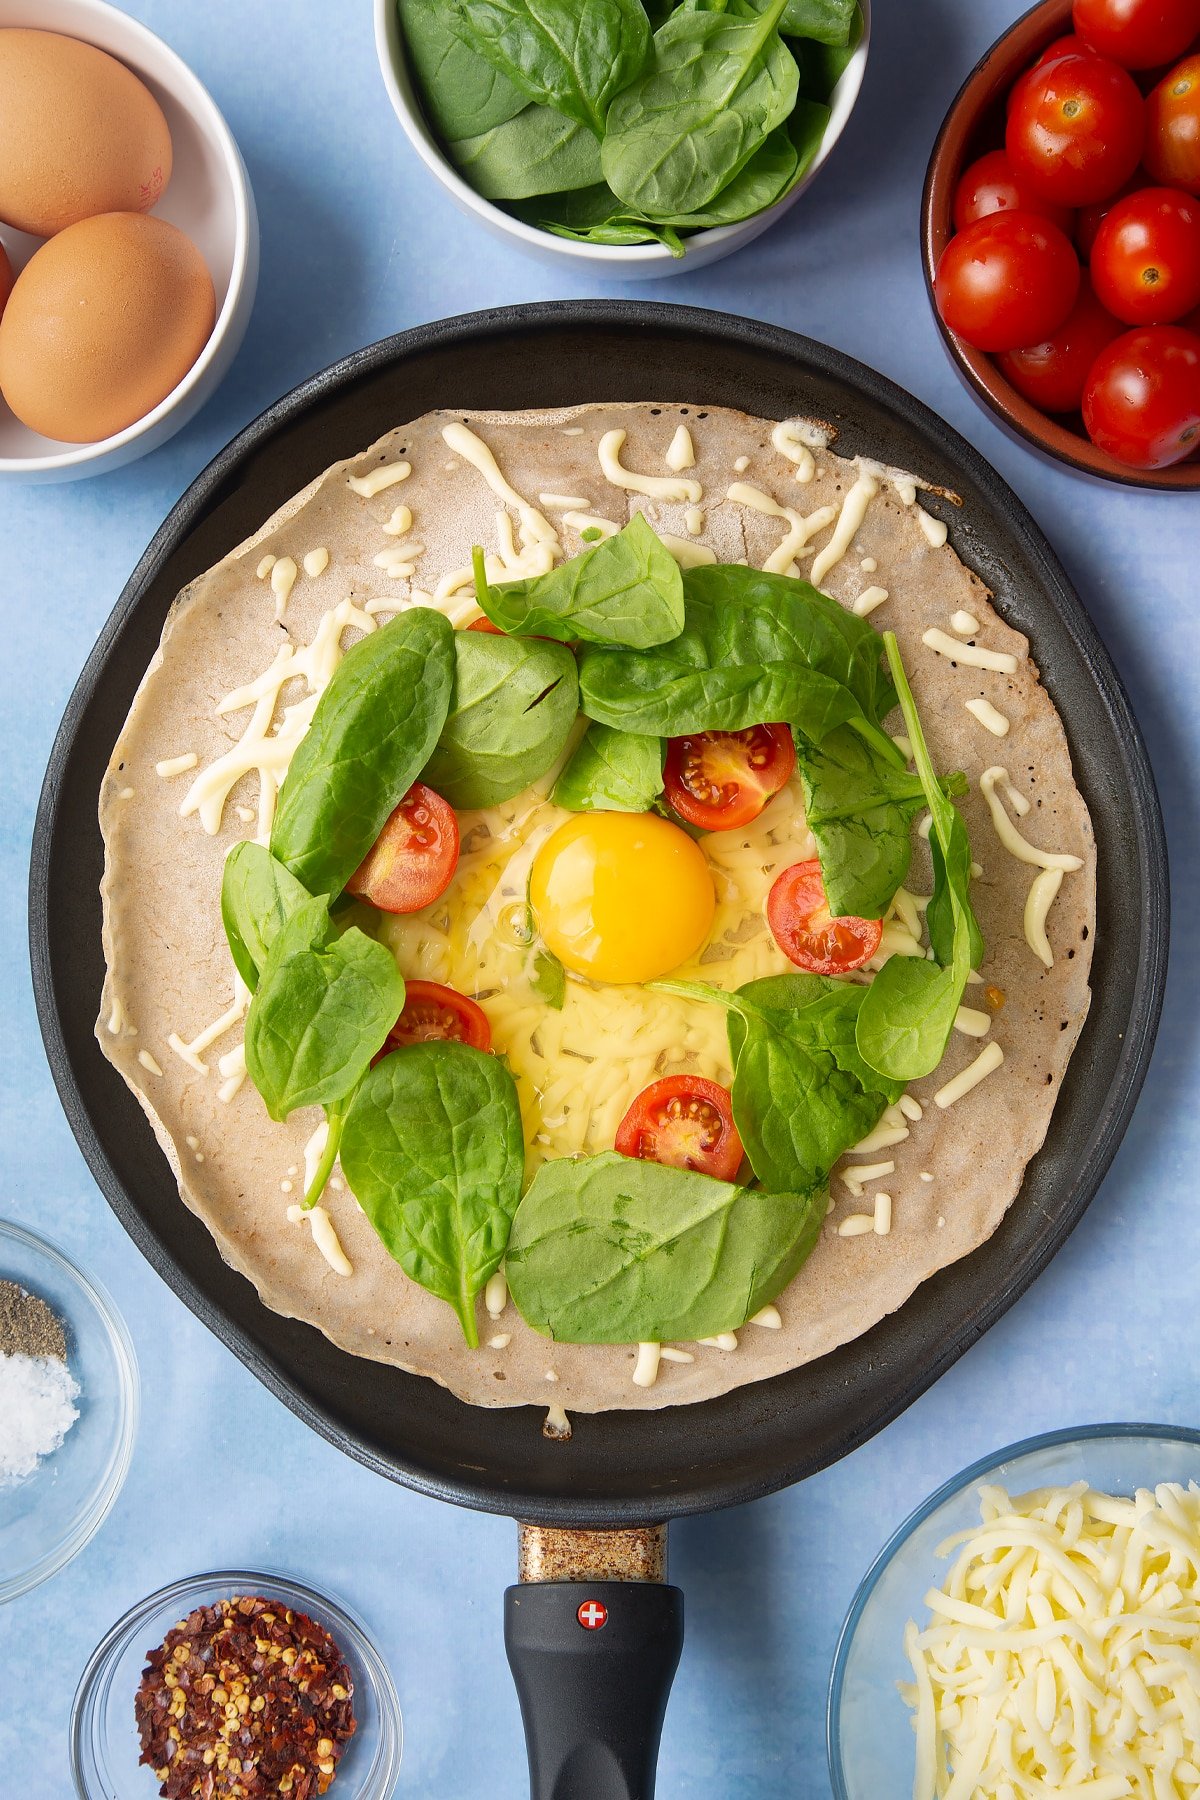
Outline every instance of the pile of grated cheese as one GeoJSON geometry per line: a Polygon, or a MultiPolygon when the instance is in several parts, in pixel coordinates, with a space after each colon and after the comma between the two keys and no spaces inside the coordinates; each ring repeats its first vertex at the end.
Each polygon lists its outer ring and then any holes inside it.
{"type": "Polygon", "coordinates": [[[917,1800],[1200,1800],[1200,1487],[1166,1482],[1126,1499],[1095,1492],[1082,1482],[1012,1498],[997,1485],[980,1488],[981,1524],[940,1545],[939,1556],[959,1552],[946,1582],[924,1597],[933,1618],[923,1630],[910,1621],[903,1641],[916,1680],[900,1689],[914,1713],[917,1800]]]}

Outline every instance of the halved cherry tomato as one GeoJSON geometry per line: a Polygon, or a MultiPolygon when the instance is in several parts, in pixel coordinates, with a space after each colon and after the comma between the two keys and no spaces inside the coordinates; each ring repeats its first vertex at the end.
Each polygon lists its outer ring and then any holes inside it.
{"type": "Polygon", "coordinates": [[[1150,69],[1166,64],[1182,54],[1200,31],[1200,4],[1195,0],[1073,0],[1074,30],[1100,53],[1131,69],[1150,69]]]}
{"type": "Polygon", "coordinates": [[[1155,180],[1165,185],[1200,193],[1200,55],[1192,55],[1179,63],[1152,90],[1146,101],[1147,137],[1145,155],[1146,167],[1155,180]]]}
{"type": "Polygon", "coordinates": [[[449,803],[422,782],[413,785],[386,822],[374,846],[347,885],[347,891],[390,913],[412,913],[437,900],[450,884],[459,857],[459,832],[457,820],[449,803]]]}
{"type": "Polygon", "coordinates": [[[934,286],[938,311],[947,326],[975,347],[994,353],[1043,341],[1062,325],[1076,300],[1080,277],[1079,261],[1066,234],[1046,218],[1024,212],[1000,212],[981,218],[951,238],[939,259],[934,286]]]}
{"type": "Polygon", "coordinates": [[[619,1154],[695,1171],[726,1181],[735,1178],[745,1152],[733,1118],[730,1092],[715,1082],[695,1075],[674,1075],[651,1083],[632,1103],[616,1132],[615,1147],[619,1154]]]}
{"type": "Polygon", "coordinates": [[[1047,200],[1068,207],[1086,206],[1105,198],[1132,175],[1140,160],[1144,135],[1144,101],[1131,75],[1116,63],[1098,54],[1067,54],[1030,73],[1018,83],[1006,128],[1005,147],[1015,176],[1026,181],[1047,200]]]}
{"type": "Polygon", "coordinates": [[[768,896],[766,910],[769,927],[780,949],[795,964],[810,973],[830,976],[846,973],[863,966],[878,950],[882,936],[882,921],[849,916],[835,917],[829,911],[819,860],[815,859],[790,866],[776,879],[768,896]]]}
{"type": "Polygon", "coordinates": [[[1041,410],[1051,413],[1072,413],[1079,408],[1089,372],[1099,352],[1122,332],[1123,326],[1100,304],[1085,274],[1075,307],[1059,330],[1041,344],[1000,354],[996,359],[998,367],[1015,388],[1041,410]]]}
{"type": "Polygon", "coordinates": [[[1163,468],[1183,460],[1200,448],[1200,337],[1178,326],[1153,326],[1125,333],[1100,353],[1087,380],[1082,409],[1086,428],[1093,442],[1116,458],[1139,468],[1163,468]]]}
{"type": "Polygon", "coordinates": [[[664,770],[664,785],[668,802],[682,819],[703,829],[716,831],[744,826],[759,815],[770,798],[787,784],[796,763],[792,734],[786,725],[759,725],[737,732],[711,731],[669,740],[664,770]]]}
{"type": "Polygon", "coordinates": [[[484,615],[469,624],[466,629],[470,631],[499,635],[506,635],[501,628],[484,615]]]}
{"type": "Polygon", "coordinates": [[[995,213],[1016,211],[1031,212],[1051,220],[1065,232],[1070,233],[1072,218],[1071,210],[1040,199],[1027,181],[1017,180],[1004,149],[995,149],[981,156],[964,171],[956,187],[953,206],[953,222],[956,231],[962,231],[977,220],[995,213]]]}
{"type": "Polygon", "coordinates": [[[448,986],[426,980],[408,980],[406,984],[405,1004],[385,1043],[384,1054],[399,1047],[433,1041],[449,1041],[464,1044],[481,1051],[490,1051],[492,1045],[491,1030],[487,1017],[475,1001],[448,986]]]}
{"type": "Polygon", "coordinates": [[[1173,323],[1200,303],[1200,200],[1172,188],[1147,188],[1115,203],[1097,231],[1091,258],[1092,281],[1098,298],[1109,311],[1129,325],[1173,323]]]}

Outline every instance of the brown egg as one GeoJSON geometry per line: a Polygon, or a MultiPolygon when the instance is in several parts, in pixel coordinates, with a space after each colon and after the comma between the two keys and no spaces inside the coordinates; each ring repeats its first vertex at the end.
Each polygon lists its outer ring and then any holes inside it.
{"type": "Polygon", "coordinates": [[[10,261],[4,247],[0,243],[0,315],[2,315],[14,282],[14,277],[10,261]]]}
{"type": "Polygon", "coordinates": [[[171,178],[172,142],[163,112],[145,84],[125,65],[92,45],[54,32],[5,27],[0,30],[0,221],[37,236],[50,236],[84,218],[110,211],[144,211],[153,206],[171,178]]]}
{"type": "Polygon", "coordinates": [[[133,213],[109,213],[71,225],[41,247],[18,276],[0,322],[0,390],[14,413],[34,431],[67,442],[92,442],[111,435],[140,419],[171,392],[195,362],[212,331],[215,313],[214,285],[201,255],[187,235],[160,218],[133,213]]]}

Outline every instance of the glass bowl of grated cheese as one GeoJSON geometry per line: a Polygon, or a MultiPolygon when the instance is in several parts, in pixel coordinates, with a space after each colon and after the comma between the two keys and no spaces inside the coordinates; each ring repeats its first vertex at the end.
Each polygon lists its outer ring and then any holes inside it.
{"type": "Polygon", "coordinates": [[[841,1634],[832,1673],[826,1730],[834,1800],[1022,1800],[1029,1795],[1067,1794],[1101,1800],[1162,1793],[1200,1797],[1200,1432],[1170,1426],[1107,1424],[1048,1434],[1019,1443],[967,1469],[931,1495],[884,1546],[859,1587],[841,1634]]]}
{"type": "Polygon", "coordinates": [[[91,1539],[109,1513],[128,1472],[136,1429],[139,1391],[136,1360],[128,1331],[107,1295],[56,1246],[18,1224],[0,1220],[0,1604],[13,1599],[60,1570],[91,1539]]]}

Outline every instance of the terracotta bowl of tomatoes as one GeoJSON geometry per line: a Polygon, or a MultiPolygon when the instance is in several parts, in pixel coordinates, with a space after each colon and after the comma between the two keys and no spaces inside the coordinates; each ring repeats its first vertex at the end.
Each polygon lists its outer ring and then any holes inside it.
{"type": "Polygon", "coordinates": [[[1041,0],[991,48],[968,77],[944,120],[931,157],[922,202],[922,253],[931,301],[950,358],[978,399],[1011,431],[1046,454],[1081,471],[1125,484],[1162,489],[1200,489],[1200,0],[1041,0]]]}

